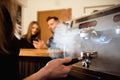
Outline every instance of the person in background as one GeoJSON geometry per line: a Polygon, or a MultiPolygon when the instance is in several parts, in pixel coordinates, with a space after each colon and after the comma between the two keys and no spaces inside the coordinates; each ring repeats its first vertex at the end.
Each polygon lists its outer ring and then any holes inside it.
{"type": "MultiPolygon", "coordinates": [[[[0,43],[0,79],[9,80],[7,79],[14,80],[19,80],[19,66],[18,61],[20,48],[19,45],[19,39],[15,36],[16,22],[16,14],[18,3],[17,5],[17,0],[0,0],[0,38],[1,36],[0,43]]],[[[45,80],[58,78],[62,77],[66,77],[68,74],[72,67],[73,66],[66,66],[63,64],[68,63],[73,59],[69,58],[65,58],[63,59],[56,59],[52,60],[46,64],[47,65],[38,71],[39,72],[34,73],[31,75],[23,79],[26,80],[45,80]]]]}
{"type": "Polygon", "coordinates": [[[20,41],[21,45],[20,47],[23,48],[38,48],[36,49],[46,48],[46,46],[43,40],[41,40],[40,36],[41,32],[39,24],[37,21],[33,21],[29,24],[28,29],[28,30],[26,34],[22,36],[20,41]]]}
{"type": "Polygon", "coordinates": [[[56,48],[56,43],[54,43],[53,39],[54,41],[54,35],[55,31],[54,33],[56,27],[60,24],[61,24],[61,23],[58,17],[54,16],[48,16],[46,20],[48,25],[48,29],[51,31],[52,35],[48,40],[46,45],[47,45],[48,50],[49,54],[50,55],[52,59],[61,58],[63,58],[64,57],[63,50],[62,50],[57,47],[56,48]]]}
{"type": "Polygon", "coordinates": [[[48,25],[48,29],[50,30],[53,35],[48,39],[47,43],[48,51],[51,57],[51,58],[55,59],[56,58],[64,58],[64,51],[62,50],[58,47],[56,47],[56,43],[54,41],[54,36],[56,27],[63,25],[67,27],[69,24],[65,22],[60,21],[60,19],[58,17],[54,16],[48,16],[46,20],[48,25]]]}
{"type": "Polygon", "coordinates": [[[47,46],[48,48],[52,46],[53,42],[53,39],[54,31],[58,24],[59,26],[60,22],[60,21],[58,17],[54,16],[48,16],[46,20],[48,25],[48,28],[51,32],[53,34],[49,39],[47,43],[47,46]]]}

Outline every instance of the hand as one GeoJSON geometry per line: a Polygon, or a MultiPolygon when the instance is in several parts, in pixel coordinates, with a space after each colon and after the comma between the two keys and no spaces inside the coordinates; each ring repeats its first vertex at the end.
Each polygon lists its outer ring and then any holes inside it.
{"type": "Polygon", "coordinates": [[[36,49],[46,48],[46,46],[44,42],[45,41],[40,40],[36,41],[33,40],[33,44],[36,49]]]}
{"type": "Polygon", "coordinates": [[[47,73],[47,74],[46,78],[49,79],[58,78],[62,77],[66,77],[70,71],[72,67],[73,66],[66,66],[63,64],[68,63],[73,59],[71,58],[65,58],[63,59],[54,59],[47,63],[48,64],[44,67],[44,71],[48,72],[47,73]]]}

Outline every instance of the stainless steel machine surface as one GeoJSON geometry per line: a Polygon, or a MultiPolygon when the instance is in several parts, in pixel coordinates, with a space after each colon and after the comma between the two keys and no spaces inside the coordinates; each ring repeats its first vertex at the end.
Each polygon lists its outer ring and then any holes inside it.
{"type": "Polygon", "coordinates": [[[117,6],[100,11],[97,12],[93,14],[87,16],[81,17],[73,21],[72,27],[73,29],[78,28],[80,29],[80,35],[81,41],[82,51],[86,51],[88,52],[95,51],[99,54],[96,55],[98,56],[93,59],[91,59],[91,63],[89,68],[84,67],[81,65],[81,61],[78,65],[77,63],[77,66],[82,67],[82,68],[91,70],[96,71],[102,72],[114,75],[120,76],[120,43],[120,5],[115,5],[117,6]]]}

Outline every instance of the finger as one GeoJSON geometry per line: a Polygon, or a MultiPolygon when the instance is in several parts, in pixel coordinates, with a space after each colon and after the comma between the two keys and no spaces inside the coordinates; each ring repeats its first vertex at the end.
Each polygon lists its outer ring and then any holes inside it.
{"type": "Polygon", "coordinates": [[[67,58],[61,59],[61,61],[64,65],[64,63],[68,63],[73,59],[70,57],[65,57],[67,58]]]}

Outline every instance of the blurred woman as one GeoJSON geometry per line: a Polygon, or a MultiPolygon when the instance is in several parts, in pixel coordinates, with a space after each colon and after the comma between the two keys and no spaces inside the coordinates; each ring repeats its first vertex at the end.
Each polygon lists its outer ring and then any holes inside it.
{"type": "Polygon", "coordinates": [[[18,63],[19,51],[18,40],[15,36],[14,34],[15,30],[16,18],[17,4],[16,0],[0,0],[0,39],[1,37],[0,42],[0,79],[4,79],[5,80],[9,79],[14,80],[18,80],[19,78],[19,72],[18,63]]]}
{"type": "Polygon", "coordinates": [[[43,48],[47,48],[43,40],[42,41],[40,37],[41,33],[41,32],[39,24],[37,21],[33,21],[29,24],[28,29],[28,30],[26,34],[22,36],[21,41],[21,48],[35,48],[39,49],[43,48]]]}

